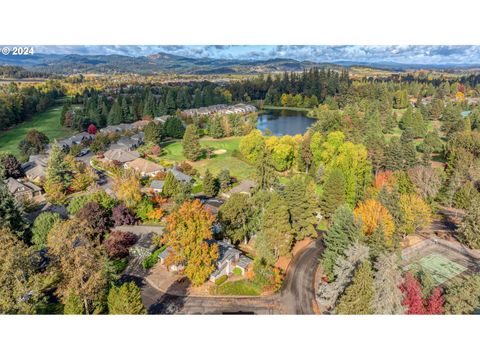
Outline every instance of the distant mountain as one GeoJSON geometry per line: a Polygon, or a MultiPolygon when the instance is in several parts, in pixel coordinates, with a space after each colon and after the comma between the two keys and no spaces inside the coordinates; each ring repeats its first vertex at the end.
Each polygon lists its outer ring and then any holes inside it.
{"type": "Polygon", "coordinates": [[[250,74],[291,71],[300,71],[314,67],[326,67],[339,69],[343,67],[362,66],[380,69],[400,71],[408,69],[430,68],[434,69],[457,68],[469,68],[478,67],[478,65],[472,66],[447,64],[422,66],[424,65],[389,63],[373,63],[346,61],[342,61],[327,63],[321,63],[281,58],[276,58],[265,60],[245,60],[202,58],[193,58],[164,53],[159,53],[146,56],[135,57],[120,55],[88,55],[70,54],[66,55],[54,54],[39,54],[24,56],[0,55],[0,65],[20,66],[31,71],[58,74],[95,73],[113,74],[118,73],[134,73],[143,74],[166,73],[191,74],[250,74]]]}

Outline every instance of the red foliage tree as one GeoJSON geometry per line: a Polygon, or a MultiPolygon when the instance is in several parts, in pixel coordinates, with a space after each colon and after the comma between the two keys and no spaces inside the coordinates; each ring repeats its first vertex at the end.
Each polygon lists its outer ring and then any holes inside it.
{"type": "Polygon", "coordinates": [[[444,314],[444,310],[443,306],[445,301],[441,290],[438,286],[437,288],[434,288],[429,299],[428,298],[427,310],[427,314],[434,315],[444,314]]]}
{"type": "Polygon", "coordinates": [[[110,221],[109,213],[96,202],[88,202],[79,210],[75,216],[80,219],[85,220],[87,225],[99,235],[102,235],[109,229],[110,221]]]}
{"type": "Polygon", "coordinates": [[[411,273],[407,272],[405,275],[404,280],[400,287],[405,296],[402,304],[407,307],[406,314],[426,314],[422,293],[421,286],[419,282],[411,273]]]}
{"type": "Polygon", "coordinates": [[[132,225],[136,223],[136,220],[134,216],[128,208],[122,203],[113,208],[112,211],[112,219],[114,223],[115,226],[128,225],[132,225]]]}
{"type": "Polygon", "coordinates": [[[129,232],[113,231],[106,240],[104,244],[106,250],[108,254],[111,258],[122,258],[126,257],[129,253],[129,248],[136,242],[137,238],[134,234],[129,232]]]}
{"type": "Polygon", "coordinates": [[[90,124],[87,129],[87,132],[90,134],[95,135],[97,131],[97,127],[93,124],[90,124]]]}

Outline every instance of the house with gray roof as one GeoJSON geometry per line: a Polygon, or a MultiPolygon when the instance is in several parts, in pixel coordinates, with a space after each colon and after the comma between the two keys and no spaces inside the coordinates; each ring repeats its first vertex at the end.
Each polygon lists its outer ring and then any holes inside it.
{"type": "Polygon", "coordinates": [[[239,185],[236,186],[231,189],[227,192],[222,194],[223,197],[228,198],[234,194],[237,193],[247,194],[250,195],[253,190],[256,186],[255,182],[251,180],[242,180],[239,185]]]}
{"type": "Polygon", "coordinates": [[[155,193],[161,193],[163,190],[164,185],[164,181],[162,180],[153,180],[150,184],[149,188],[148,188],[149,190],[154,192],[155,193]]]}
{"type": "Polygon", "coordinates": [[[190,183],[193,179],[192,177],[187,175],[176,169],[176,167],[174,167],[170,169],[167,171],[171,172],[178,181],[183,182],[190,183]]]}
{"type": "Polygon", "coordinates": [[[224,241],[213,241],[210,243],[218,245],[219,252],[219,256],[215,264],[216,269],[211,273],[209,280],[214,282],[220,277],[225,275],[230,276],[233,272],[234,269],[238,268],[243,276],[247,272],[248,267],[252,262],[252,260],[244,255],[243,255],[241,251],[237,249],[232,245],[224,241]]]}
{"type": "Polygon", "coordinates": [[[27,178],[31,181],[38,182],[45,180],[46,176],[46,170],[48,163],[48,155],[41,154],[37,155],[31,155],[27,163],[22,164],[22,168],[25,173],[27,178]]]}
{"type": "Polygon", "coordinates": [[[28,181],[22,182],[16,179],[9,177],[5,182],[10,193],[18,200],[33,199],[37,196],[41,195],[42,189],[36,185],[28,181]]]}
{"type": "Polygon", "coordinates": [[[110,149],[104,153],[104,158],[109,161],[114,162],[114,161],[123,164],[127,162],[132,161],[140,157],[139,153],[134,151],[128,151],[121,149],[110,149]]]}

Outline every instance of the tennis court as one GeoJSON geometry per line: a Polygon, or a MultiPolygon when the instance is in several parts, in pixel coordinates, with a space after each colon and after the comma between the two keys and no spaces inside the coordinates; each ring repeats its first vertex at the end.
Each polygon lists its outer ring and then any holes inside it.
{"type": "Polygon", "coordinates": [[[408,266],[407,269],[410,269],[415,266],[419,266],[425,271],[431,274],[437,285],[439,285],[457,276],[467,270],[467,268],[461,265],[456,262],[452,261],[441,255],[437,253],[432,253],[426,256],[425,256],[413,263],[408,266]]]}

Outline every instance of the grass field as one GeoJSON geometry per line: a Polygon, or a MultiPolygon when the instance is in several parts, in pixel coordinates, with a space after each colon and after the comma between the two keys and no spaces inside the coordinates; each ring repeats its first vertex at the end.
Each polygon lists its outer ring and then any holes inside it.
{"type": "Polygon", "coordinates": [[[295,107],[288,107],[278,106],[268,105],[264,105],[262,109],[260,110],[285,110],[300,111],[304,111],[306,112],[312,110],[313,108],[295,107]]]}
{"type": "Polygon", "coordinates": [[[75,133],[74,130],[66,128],[60,126],[60,117],[62,106],[58,107],[55,107],[34,116],[29,120],[13,128],[3,132],[0,132],[0,151],[12,152],[15,155],[19,155],[18,146],[19,142],[23,139],[29,130],[35,129],[43,133],[48,136],[50,140],[66,137],[75,133]]]}
{"type": "Polygon", "coordinates": [[[441,255],[436,253],[431,254],[423,257],[415,263],[412,264],[407,267],[409,269],[416,266],[420,266],[423,270],[431,274],[437,285],[439,285],[445,282],[454,278],[468,269],[461,265],[456,262],[452,261],[441,255]]]}
{"type": "MultiPolygon", "coordinates": [[[[233,151],[239,149],[240,137],[230,137],[232,138],[220,139],[205,138],[200,140],[201,146],[204,148],[208,147],[217,150],[225,150],[226,152],[222,154],[215,154],[209,159],[202,159],[192,163],[193,167],[197,169],[202,176],[207,168],[215,175],[225,168],[230,170],[231,175],[236,177],[240,180],[247,178],[251,178],[254,172],[254,168],[249,164],[233,156],[233,151]]],[[[185,160],[185,158],[182,153],[183,147],[182,149],[181,140],[168,144],[163,147],[164,152],[161,158],[167,160],[177,162],[185,160]]]]}
{"type": "Polygon", "coordinates": [[[215,288],[215,295],[226,295],[255,296],[259,296],[261,293],[261,288],[250,280],[240,280],[236,281],[226,282],[225,283],[215,288]]]}

